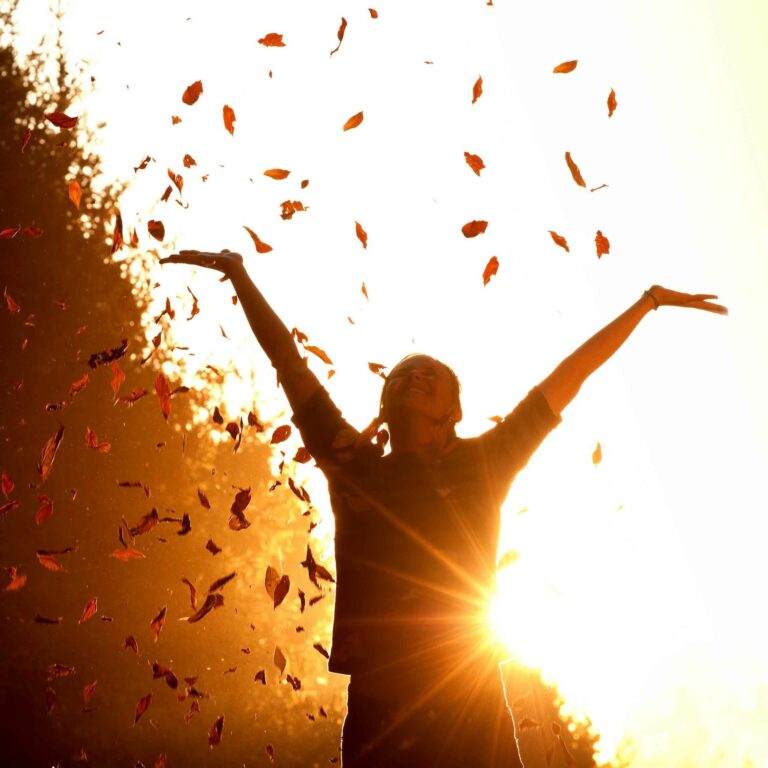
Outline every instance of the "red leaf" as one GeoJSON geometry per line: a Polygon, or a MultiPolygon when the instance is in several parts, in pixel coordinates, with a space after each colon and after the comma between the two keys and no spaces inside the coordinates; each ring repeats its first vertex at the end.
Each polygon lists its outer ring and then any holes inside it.
{"type": "Polygon", "coordinates": [[[342,17],[340,26],[338,30],[337,35],[339,42],[335,49],[333,49],[330,53],[331,56],[338,51],[342,42],[347,24],[346,18],[342,17]]]}
{"type": "Polygon", "coordinates": [[[10,295],[7,291],[7,286],[4,290],[4,296],[7,304],[8,310],[11,314],[16,314],[20,312],[21,308],[16,302],[10,295]]]}
{"type": "Polygon", "coordinates": [[[161,631],[165,620],[167,611],[167,607],[165,605],[152,620],[150,623],[150,627],[154,642],[156,642],[161,631]]]}
{"type": "Polygon", "coordinates": [[[146,556],[139,550],[131,546],[125,546],[113,551],[110,556],[121,561],[125,562],[138,559],[144,559],[146,556]]]}
{"type": "Polygon", "coordinates": [[[77,180],[72,180],[68,185],[68,196],[71,201],[77,209],[79,209],[82,195],[82,188],[77,180]]]}
{"type": "Polygon", "coordinates": [[[259,39],[258,43],[263,45],[267,47],[284,47],[285,45],[282,39],[282,34],[274,33],[267,33],[264,37],[259,39]]]}
{"type": "Polygon", "coordinates": [[[564,62],[558,65],[553,69],[553,73],[569,73],[573,71],[577,67],[578,60],[573,60],[564,62]]]}
{"type": "Polygon", "coordinates": [[[276,609],[283,601],[289,592],[290,586],[290,581],[289,576],[284,574],[275,585],[273,597],[273,609],[276,609]]]}
{"type": "Polygon", "coordinates": [[[152,694],[148,692],[148,694],[139,699],[136,705],[135,710],[135,718],[134,723],[135,725],[150,705],[152,698],[152,694]]]}
{"type": "Polygon", "coordinates": [[[608,114],[609,118],[611,117],[617,107],[617,102],[615,92],[612,88],[607,99],[608,114]]]}
{"type": "Polygon", "coordinates": [[[568,167],[574,180],[579,186],[586,187],[586,184],[582,177],[582,176],[578,167],[571,157],[570,152],[566,152],[565,157],[568,167]]]}
{"type": "Polygon", "coordinates": [[[299,463],[306,463],[312,458],[310,453],[304,446],[300,446],[297,450],[293,458],[293,461],[299,463]]]}
{"type": "Polygon", "coordinates": [[[42,450],[41,457],[38,467],[38,471],[42,478],[44,482],[50,474],[55,457],[63,438],[64,427],[60,426],[56,434],[49,438],[42,450]]]}
{"type": "Polygon", "coordinates": [[[18,500],[12,500],[0,506],[0,515],[6,514],[12,510],[16,509],[20,506],[18,500]]]}
{"type": "Polygon", "coordinates": [[[202,606],[193,615],[183,618],[190,623],[195,623],[199,621],[212,610],[220,607],[224,605],[224,596],[220,594],[217,593],[213,594],[208,594],[202,606]]]}
{"type": "Polygon", "coordinates": [[[80,618],[78,621],[78,625],[83,623],[94,616],[97,610],[97,597],[92,597],[88,602],[84,608],[80,618]]]}
{"type": "Polygon", "coordinates": [[[282,180],[288,177],[291,171],[287,170],[278,168],[274,168],[263,171],[265,172],[262,174],[275,180],[282,180]]]}
{"type": "Polygon", "coordinates": [[[53,514],[53,502],[48,496],[39,494],[38,499],[41,505],[35,515],[36,524],[39,525],[47,519],[53,514]]]}
{"type": "Polygon", "coordinates": [[[169,383],[166,377],[161,373],[159,373],[155,381],[155,389],[159,399],[161,410],[165,420],[167,421],[171,408],[171,403],[170,398],[171,396],[169,383]]]}
{"type": "Polygon", "coordinates": [[[472,102],[473,104],[479,99],[483,92],[482,83],[482,78],[480,75],[477,80],[473,86],[473,95],[472,102]]]}
{"type": "Polygon", "coordinates": [[[291,426],[286,424],[277,427],[274,431],[271,438],[270,443],[273,444],[277,444],[282,442],[286,440],[290,435],[292,431],[291,426]]]}
{"type": "Polygon", "coordinates": [[[21,227],[20,225],[14,228],[5,228],[0,231],[0,238],[5,239],[12,239],[16,237],[21,231],[21,227]]]}
{"type": "Polygon", "coordinates": [[[112,373],[111,386],[114,398],[116,397],[120,388],[126,377],[125,374],[120,367],[117,361],[112,361],[111,365],[112,373]]]}
{"type": "Polygon", "coordinates": [[[369,8],[369,12],[372,19],[377,19],[378,17],[378,12],[375,10],[377,9],[369,8]]]}
{"type": "Polygon", "coordinates": [[[608,239],[604,236],[600,230],[598,230],[595,237],[596,251],[599,259],[602,255],[609,254],[610,248],[610,243],[608,239]]]}
{"type": "Polygon", "coordinates": [[[483,286],[487,285],[490,280],[492,276],[496,275],[499,265],[498,258],[494,255],[489,261],[484,270],[483,275],[483,286]]]}
{"type": "Polygon", "coordinates": [[[223,120],[225,128],[232,136],[234,133],[234,124],[236,120],[236,116],[234,111],[229,105],[224,105],[223,110],[223,120]]]}
{"type": "Polygon", "coordinates": [[[22,235],[33,238],[40,238],[43,233],[43,229],[35,226],[30,225],[22,228],[22,235]]]}
{"type": "Polygon", "coordinates": [[[481,171],[485,166],[482,159],[477,155],[469,153],[465,151],[464,153],[465,161],[478,177],[481,171]]]}
{"type": "Polygon", "coordinates": [[[310,345],[304,345],[304,349],[320,358],[322,361],[328,365],[333,365],[333,363],[325,351],[318,347],[310,345]]]}
{"type": "Polygon", "coordinates": [[[203,91],[202,82],[198,80],[189,85],[185,90],[182,96],[182,100],[186,105],[193,105],[198,100],[203,91]]]}
{"type": "Polygon", "coordinates": [[[24,135],[21,147],[21,153],[23,153],[28,145],[32,137],[32,130],[27,130],[24,135]]]}
{"type": "Polygon", "coordinates": [[[266,253],[272,250],[272,246],[260,240],[257,234],[247,226],[243,225],[243,226],[251,237],[254,243],[257,253],[266,253]]]}
{"type": "Polygon", "coordinates": [[[57,697],[57,695],[54,689],[50,687],[46,689],[46,701],[47,713],[50,715],[55,708],[57,697]]]}
{"type": "Polygon", "coordinates": [[[165,234],[165,230],[163,222],[159,220],[149,220],[147,226],[149,234],[158,241],[162,242],[164,238],[165,234]]]}
{"type": "Polygon", "coordinates": [[[86,445],[90,448],[102,453],[106,453],[110,451],[110,443],[106,442],[99,442],[97,435],[88,427],[86,427],[86,445]]]}
{"type": "Polygon", "coordinates": [[[343,131],[347,131],[355,128],[359,126],[363,121],[364,117],[364,113],[362,112],[357,113],[348,119],[345,123],[343,127],[343,131]]]}
{"type": "Polygon", "coordinates": [[[367,248],[367,238],[368,238],[367,234],[361,225],[357,221],[355,222],[356,234],[364,248],[367,248]]]}
{"type": "Polygon", "coordinates": [[[78,117],[72,117],[60,112],[55,112],[46,114],[45,117],[48,121],[61,130],[72,128],[77,124],[78,117]]]}
{"type": "Polygon", "coordinates": [[[28,576],[18,574],[17,568],[13,566],[6,569],[6,570],[11,580],[9,584],[4,589],[4,591],[16,591],[25,585],[28,576]]]}
{"type": "Polygon", "coordinates": [[[6,498],[9,498],[14,489],[15,485],[11,478],[8,474],[6,470],[2,470],[1,482],[2,492],[6,498]]]}
{"type": "Polygon", "coordinates": [[[81,378],[72,383],[70,387],[69,392],[70,397],[73,397],[87,386],[90,380],[89,374],[86,372],[81,378]]]}
{"type": "Polygon", "coordinates": [[[208,739],[209,747],[212,748],[220,744],[224,720],[224,716],[223,714],[217,717],[217,718],[211,727],[208,734],[208,739]]]}
{"type": "Polygon", "coordinates": [[[93,682],[86,684],[83,688],[83,701],[85,705],[89,704],[94,694],[98,681],[94,680],[93,682]]]}
{"type": "Polygon", "coordinates": [[[554,242],[559,246],[565,249],[566,252],[569,252],[569,247],[565,238],[561,236],[557,233],[550,230],[549,232],[554,242]]]}
{"type": "Polygon", "coordinates": [[[462,226],[462,232],[466,238],[473,238],[485,232],[489,222],[482,220],[473,220],[462,226]]]}

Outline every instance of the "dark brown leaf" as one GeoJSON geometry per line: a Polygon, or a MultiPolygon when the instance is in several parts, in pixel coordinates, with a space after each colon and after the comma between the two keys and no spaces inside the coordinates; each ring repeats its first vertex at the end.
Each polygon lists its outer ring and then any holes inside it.
{"type": "Polygon", "coordinates": [[[162,221],[158,220],[149,220],[147,226],[149,234],[158,241],[162,242],[164,238],[165,234],[165,229],[162,221]]]}
{"type": "Polygon", "coordinates": [[[158,613],[152,620],[150,623],[150,629],[153,637],[153,641],[157,642],[160,633],[164,624],[167,612],[167,607],[163,606],[158,613]]]}
{"type": "Polygon", "coordinates": [[[279,670],[281,675],[282,675],[285,669],[287,661],[285,656],[279,646],[276,646],[274,652],[273,658],[273,662],[279,670]]]}
{"type": "Polygon", "coordinates": [[[275,585],[273,597],[273,609],[275,609],[282,603],[289,591],[290,587],[290,580],[288,576],[284,574],[275,585]]]}
{"type": "Polygon", "coordinates": [[[155,389],[160,403],[161,411],[165,420],[167,421],[171,410],[171,395],[170,386],[168,380],[163,373],[158,373],[155,382],[155,389]]]}
{"type": "Polygon", "coordinates": [[[224,605],[224,596],[218,593],[213,593],[207,595],[203,604],[194,614],[183,619],[190,623],[195,623],[199,621],[211,611],[224,605]]]}
{"type": "Polygon", "coordinates": [[[208,542],[206,544],[206,548],[212,555],[216,555],[223,550],[215,544],[212,539],[209,538],[208,542]]]}
{"type": "Polygon", "coordinates": [[[323,656],[327,659],[330,659],[329,654],[327,650],[319,642],[313,644],[313,648],[319,652],[323,656]]]}
{"type": "Polygon", "coordinates": [[[270,440],[270,444],[277,444],[282,442],[286,440],[290,435],[292,431],[291,425],[279,425],[274,431],[270,440]]]}
{"type": "Polygon", "coordinates": [[[219,591],[221,589],[234,578],[235,578],[237,574],[235,571],[225,576],[215,580],[209,587],[208,592],[211,593],[219,591]]]}
{"type": "Polygon", "coordinates": [[[152,699],[152,695],[153,694],[149,693],[142,697],[137,701],[135,709],[135,718],[134,723],[135,725],[150,705],[152,699]]]}

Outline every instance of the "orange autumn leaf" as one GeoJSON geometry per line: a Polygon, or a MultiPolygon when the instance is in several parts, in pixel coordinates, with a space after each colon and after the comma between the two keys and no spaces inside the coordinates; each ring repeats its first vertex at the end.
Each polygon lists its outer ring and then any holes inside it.
{"type": "Polygon", "coordinates": [[[569,73],[573,71],[577,67],[578,60],[574,60],[563,62],[558,65],[553,69],[553,73],[569,73]]]}
{"type": "Polygon", "coordinates": [[[276,180],[281,180],[287,178],[291,172],[288,170],[275,168],[264,171],[263,175],[264,175],[276,180]]]}
{"type": "Polygon", "coordinates": [[[150,705],[152,698],[152,694],[150,693],[139,699],[136,705],[135,710],[135,718],[134,723],[135,725],[150,705]]]}
{"type": "Polygon", "coordinates": [[[368,8],[369,12],[372,19],[376,19],[378,18],[378,14],[377,10],[373,8],[368,8]]]}
{"type": "Polygon", "coordinates": [[[367,241],[368,235],[359,222],[355,221],[355,228],[356,234],[358,238],[362,244],[364,249],[367,249],[367,241]]]}
{"type": "Polygon", "coordinates": [[[271,437],[270,442],[272,444],[277,444],[282,442],[286,440],[290,435],[292,430],[291,426],[286,424],[277,427],[274,431],[271,437]]]}
{"type": "Polygon", "coordinates": [[[149,234],[157,240],[161,242],[163,241],[165,233],[164,225],[162,221],[158,220],[149,220],[147,226],[149,234]]]}
{"type": "Polygon", "coordinates": [[[139,550],[131,546],[124,546],[126,547],[121,547],[113,551],[110,556],[121,561],[125,562],[138,559],[143,559],[147,556],[139,550]]]}
{"type": "Polygon", "coordinates": [[[234,124],[236,120],[236,116],[234,111],[229,105],[224,105],[223,110],[223,119],[224,125],[227,131],[232,135],[234,134],[234,124]]]}
{"type": "Polygon", "coordinates": [[[318,347],[310,345],[304,345],[304,349],[320,358],[322,361],[328,365],[333,365],[332,361],[325,351],[318,347]]]}
{"type": "Polygon", "coordinates": [[[159,373],[155,381],[155,389],[159,399],[162,413],[165,420],[167,421],[171,410],[171,395],[169,383],[166,377],[161,373],[159,373]]]}
{"type": "Polygon", "coordinates": [[[484,270],[483,275],[483,286],[487,285],[490,280],[497,272],[499,265],[498,258],[494,255],[489,261],[484,270]]]}
{"type": "Polygon", "coordinates": [[[610,243],[608,239],[604,236],[600,230],[598,230],[595,237],[596,251],[599,259],[602,255],[609,254],[610,247],[610,243]]]}
{"type": "Polygon", "coordinates": [[[272,246],[269,245],[261,240],[256,233],[247,226],[243,225],[244,228],[248,233],[251,237],[254,243],[257,253],[266,253],[272,251],[272,246]]]}
{"type": "Polygon", "coordinates": [[[473,104],[479,99],[483,92],[482,84],[483,82],[480,75],[473,86],[473,92],[472,102],[473,104]]]}
{"type": "Polygon", "coordinates": [[[35,520],[37,525],[39,525],[47,519],[53,514],[53,502],[47,495],[39,495],[38,500],[41,505],[35,514],[35,520]]]}
{"type": "Polygon", "coordinates": [[[112,361],[111,364],[112,375],[111,382],[111,386],[114,398],[116,397],[120,388],[126,377],[124,372],[120,367],[118,361],[112,361]]]}
{"type": "Polygon", "coordinates": [[[44,482],[49,475],[57,452],[63,438],[64,427],[60,426],[57,432],[52,437],[48,439],[42,451],[40,461],[38,465],[38,470],[44,482]]]}
{"type": "Polygon", "coordinates": [[[579,186],[586,187],[585,183],[578,167],[571,157],[570,152],[566,152],[565,155],[566,162],[574,180],[579,186]]]}
{"type": "Polygon", "coordinates": [[[17,314],[21,312],[21,307],[13,298],[8,292],[6,287],[4,290],[4,298],[5,298],[8,310],[12,314],[17,314]]]}
{"type": "Polygon", "coordinates": [[[86,435],[85,440],[88,447],[102,453],[106,453],[110,451],[110,443],[106,442],[99,442],[97,435],[88,427],[86,427],[86,435]]]}
{"type": "Polygon", "coordinates": [[[364,116],[363,112],[361,111],[348,119],[345,123],[343,127],[343,131],[347,131],[356,128],[363,122],[364,116]]]}
{"type": "Polygon", "coordinates": [[[13,566],[6,569],[11,581],[4,589],[4,591],[17,591],[25,585],[28,577],[22,574],[18,574],[17,568],[13,566]]]}
{"type": "Polygon", "coordinates": [[[9,475],[6,470],[3,470],[1,478],[1,482],[2,492],[5,497],[9,498],[15,487],[15,485],[13,481],[9,475]]]}
{"type": "Polygon", "coordinates": [[[82,195],[82,190],[80,185],[77,180],[72,180],[68,185],[68,196],[72,203],[79,209],[82,195]]]}
{"type": "Polygon", "coordinates": [[[69,393],[70,397],[73,397],[87,386],[90,380],[90,375],[86,372],[81,378],[73,382],[70,386],[69,393]]]}
{"type": "Polygon", "coordinates": [[[285,47],[285,44],[282,39],[284,35],[277,33],[268,33],[263,37],[258,40],[258,43],[266,47],[285,47]]]}
{"type": "Polygon", "coordinates": [[[596,446],[592,454],[592,459],[593,465],[597,466],[602,460],[602,450],[600,442],[597,442],[596,446]]]}
{"type": "Polygon", "coordinates": [[[609,118],[611,117],[617,107],[617,102],[615,93],[614,89],[611,89],[607,100],[608,114],[609,118]]]}
{"type": "Polygon", "coordinates": [[[565,238],[555,232],[550,230],[549,233],[556,244],[561,247],[567,252],[569,252],[569,247],[565,238]]]}
{"type": "Polygon", "coordinates": [[[92,597],[88,602],[84,608],[80,618],[78,621],[78,625],[83,623],[94,616],[97,610],[97,597],[92,597]]]}
{"type": "Polygon", "coordinates": [[[365,296],[366,300],[369,300],[369,296],[365,283],[364,281],[361,286],[361,291],[364,296],[365,296]]]}
{"type": "Polygon", "coordinates": [[[464,225],[462,228],[462,232],[466,238],[473,238],[485,232],[489,222],[482,220],[472,220],[464,225]]]}
{"type": "Polygon", "coordinates": [[[202,82],[198,80],[189,85],[185,90],[182,96],[182,102],[190,106],[196,103],[203,91],[202,82]]]}
{"type": "Polygon", "coordinates": [[[330,53],[331,56],[338,51],[342,42],[347,24],[346,18],[342,17],[340,26],[338,30],[337,35],[339,42],[335,49],[333,49],[330,53]]]}
{"type": "Polygon", "coordinates": [[[464,153],[465,161],[478,177],[481,171],[485,166],[482,159],[477,155],[469,153],[465,151],[464,153]]]}

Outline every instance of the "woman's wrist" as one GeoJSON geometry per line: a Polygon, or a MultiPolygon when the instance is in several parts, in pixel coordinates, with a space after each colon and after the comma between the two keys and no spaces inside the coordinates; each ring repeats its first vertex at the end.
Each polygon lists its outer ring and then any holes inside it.
{"type": "Polygon", "coordinates": [[[653,293],[649,290],[644,290],[643,295],[649,298],[653,304],[653,309],[656,310],[658,309],[660,305],[658,300],[653,293]]]}

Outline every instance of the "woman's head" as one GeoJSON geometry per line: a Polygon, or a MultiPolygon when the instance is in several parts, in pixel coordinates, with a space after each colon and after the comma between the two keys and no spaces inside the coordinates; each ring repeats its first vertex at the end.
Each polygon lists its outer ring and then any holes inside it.
{"type": "Polygon", "coordinates": [[[394,366],[384,381],[380,403],[380,419],[395,428],[399,421],[419,416],[425,417],[437,424],[449,424],[451,427],[462,418],[460,399],[460,383],[454,371],[443,362],[424,354],[413,354],[404,358],[394,366]]]}

